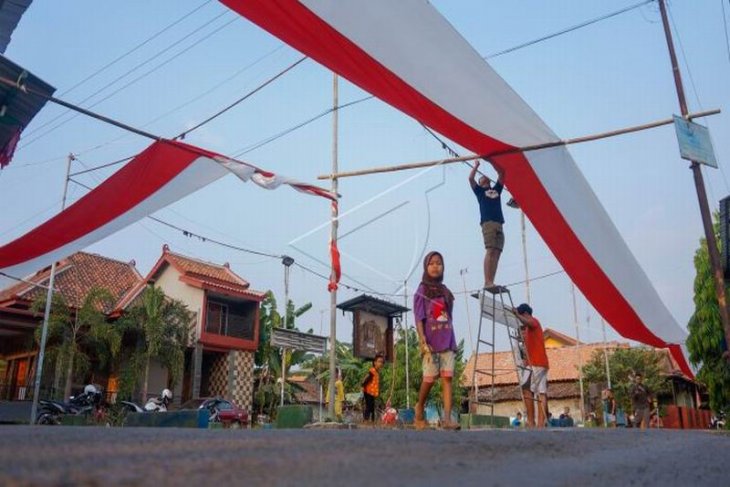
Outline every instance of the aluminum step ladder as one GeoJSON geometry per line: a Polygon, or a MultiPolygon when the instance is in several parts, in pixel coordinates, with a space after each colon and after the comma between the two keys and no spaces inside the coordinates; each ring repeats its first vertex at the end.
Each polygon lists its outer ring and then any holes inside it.
{"type": "Polygon", "coordinates": [[[499,323],[507,328],[511,351],[513,356],[514,368],[517,375],[517,386],[520,390],[525,374],[529,374],[529,368],[527,364],[527,352],[521,328],[521,322],[515,315],[513,311],[514,307],[509,289],[503,286],[494,286],[489,288],[485,288],[472,296],[480,300],[480,314],[475,353],[475,361],[472,376],[473,389],[472,394],[473,413],[477,412],[478,406],[486,406],[490,412],[490,425],[495,426],[494,411],[496,399],[496,376],[504,371],[496,369],[495,352],[496,325],[499,323]],[[483,376],[488,377],[490,384],[490,393],[486,399],[479,392],[478,378],[483,376]],[[480,353],[490,354],[491,360],[486,364],[480,365],[478,358],[480,353]],[[491,323],[491,330],[486,327],[491,323]]]}

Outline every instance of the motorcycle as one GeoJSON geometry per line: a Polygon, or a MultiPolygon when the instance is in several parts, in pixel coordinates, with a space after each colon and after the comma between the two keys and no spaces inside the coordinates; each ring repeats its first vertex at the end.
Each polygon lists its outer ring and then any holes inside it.
{"type": "Polygon", "coordinates": [[[168,389],[164,389],[159,397],[150,398],[143,407],[131,401],[119,401],[125,408],[127,412],[145,413],[146,412],[166,412],[167,408],[173,397],[172,392],[168,389]]]}
{"type": "Polygon", "coordinates": [[[82,415],[89,416],[97,416],[101,410],[102,394],[97,386],[90,384],[84,387],[84,391],[80,395],[70,397],[68,402],[52,400],[39,400],[40,410],[36,418],[36,424],[49,425],[60,425],[62,416],[78,416],[82,415]]]}
{"type": "Polygon", "coordinates": [[[726,422],[725,413],[721,411],[712,417],[709,425],[710,429],[725,429],[726,422]]]}

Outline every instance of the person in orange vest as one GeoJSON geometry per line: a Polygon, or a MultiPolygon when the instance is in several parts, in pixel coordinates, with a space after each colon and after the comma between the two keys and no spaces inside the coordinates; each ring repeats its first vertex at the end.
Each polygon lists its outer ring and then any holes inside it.
{"type": "Polygon", "coordinates": [[[369,370],[368,375],[364,380],[362,384],[365,404],[363,415],[364,421],[369,421],[374,422],[375,418],[375,400],[379,395],[380,390],[379,387],[380,376],[379,371],[384,365],[384,357],[382,353],[377,353],[373,360],[373,365],[369,370]]]}

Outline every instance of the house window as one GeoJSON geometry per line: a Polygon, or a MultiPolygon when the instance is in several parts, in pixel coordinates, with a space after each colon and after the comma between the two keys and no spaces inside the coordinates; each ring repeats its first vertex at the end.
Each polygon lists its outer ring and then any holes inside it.
{"type": "Polygon", "coordinates": [[[221,335],[226,335],[228,319],[228,307],[226,304],[210,301],[208,303],[207,315],[206,332],[221,335]]]}
{"type": "Polygon", "coordinates": [[[249,340],[253,340],[255,336],[256,316],[256,311],[258,308],[258,303],[252,301],[232,299],[222,296],[213,295],[208,300],[207,309],[206,332],[208,333],[249,340]]]}

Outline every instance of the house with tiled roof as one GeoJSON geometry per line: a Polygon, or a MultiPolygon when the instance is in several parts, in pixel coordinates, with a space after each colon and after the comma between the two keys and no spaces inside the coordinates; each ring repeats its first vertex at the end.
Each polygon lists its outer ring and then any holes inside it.
{"type": "MultiPolygon", "coordinates": [[[[580,377],[579,371],[581,366],[591,361],[595,353],[612,353],[618,349],[631,347],[627,342],[584,343],[547,327],[544,331],[544,338],[549,365],[548,380],[548,406],[550,411],[561,413],[564,407],[569,407],[575,418],[580,421],[581,401],[579,381],[580,377]]],[[[462,386],[468,387],[470,399],[474,397],[474,368],[476,363],[477,370],[490,370],[494,359],[495,378],[493,389],[491,376],[484,374],[476,374],[477,391],[480,403],[489,403],[493,396],[495,405],[494,414],[500,416],[514,416],[516,412],[524,410],[522,398],[512,352],[485,353],[470,357],[461,378],[462,386]]],[[[673,382],[672,387],[675,396],[673,402],[681,406],[696,407],[692,393],[686,385],[690,380],[681,374],[679,366],[666,349],[655,349],[662,358],[662,368],[669,380],[673,382]]],[[[600,396],[600,390],[589,390],[588,397],[583,398],[588,405],[600,396]]],[[[490,415],[490,407],[479,404],[473,413],[490,415]]]]}
{"type": "MultiPolygon", "coordinates": [[[[134,304],[148,284],[157,286],[169,297],[181,301],[195,316],[190,325],[182,381],[175,386],[174,395],[176,400],[185,401],[192,398],[211,396],[223,396],[233,399],[240,408],[250,409],[253,399],[253,384],[254,354],[259,342],[259,306],[266,294],[250,289],[250,284],[231,270],[228,264],[215,264],[173,252],[165,244],[162,254],[144,280],[124,294],[113,313],[119,314],[134,304]]],[[[156,394],[168,385],[168,372],[158,365],[152,364],[150,370],[148,394],[156,394]]]]}
{"type": "MultiPolygon", "coordinates": [[[[50,266],[0,291],[0,361],[3,365],[4,371],[0,376],[0,399],[24,399],[35,373],[35,363],[38,352],[34,339],[35,330],[40,326],[43,317],[31,310],[33,302],[39,299],[45,299],[50,276],[50,266]]],[[[113,298],[102,311],[108,313],[117,307],[117,303],[132,289],[144,281],[133,262],[124,262],[99,255],[85,252],[78,252],[57,262],[54,286],[55,290],[72,310],[80,307],[88,293],[95,288],[101,288],[107,290],[113,298]]]]}

